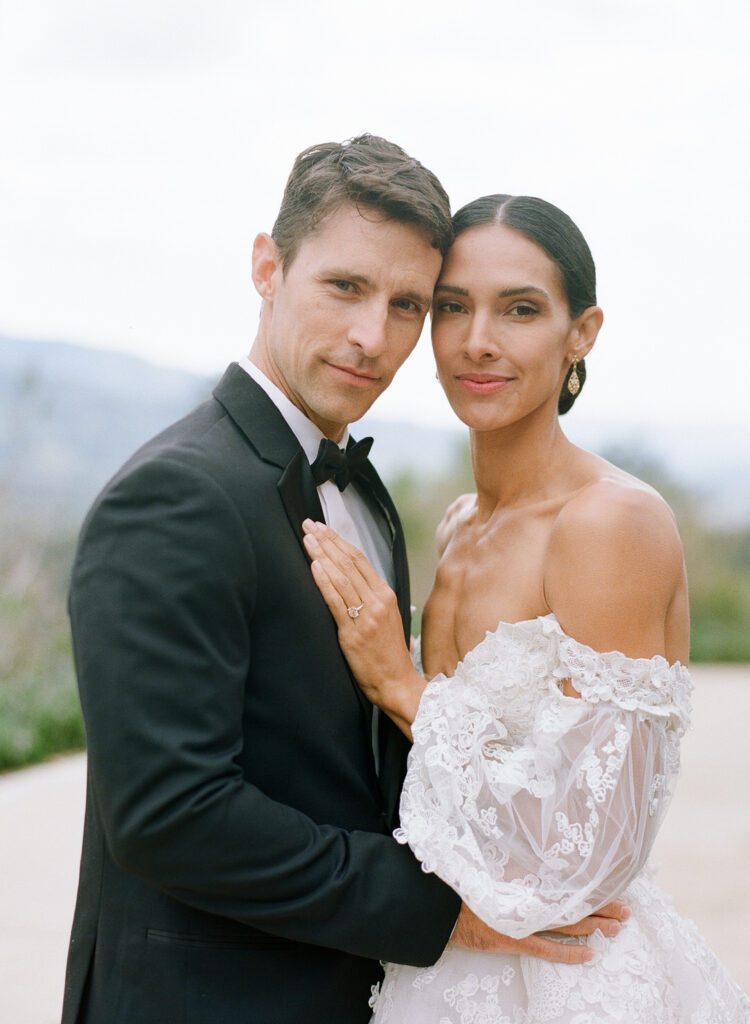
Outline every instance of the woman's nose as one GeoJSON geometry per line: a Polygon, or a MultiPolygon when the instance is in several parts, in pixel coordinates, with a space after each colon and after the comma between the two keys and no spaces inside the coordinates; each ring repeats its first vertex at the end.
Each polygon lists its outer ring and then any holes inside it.
{"type": "Polygon", "coordinates": [[[473,316],[464,345],[465,353],[471,360],[476,362],[494,360],[498,358],[501,352],[501,345],[497,330],[493,330],[493,326],[488,316],[473,316]]]}

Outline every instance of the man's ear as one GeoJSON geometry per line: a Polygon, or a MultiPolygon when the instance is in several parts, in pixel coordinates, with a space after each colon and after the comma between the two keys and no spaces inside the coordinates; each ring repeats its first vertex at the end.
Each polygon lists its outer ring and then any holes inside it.
{"type": "Polygon", "coordinates": [[[264,301],[272,301],[278,282],[283,275],[283,269],[277,245],[268,233],[259,233],[254,241],[252,255],[252,276],[255,287],[258,293],[264,301]]]}
{"type": "Polygon", "coordinates": [[[571,333],[572,344],[571,349],[578,360],[583,359],[593,347],[603,322],[603,310],[597,306],[592,306],[583,311],[574,322],[571,333]]]}

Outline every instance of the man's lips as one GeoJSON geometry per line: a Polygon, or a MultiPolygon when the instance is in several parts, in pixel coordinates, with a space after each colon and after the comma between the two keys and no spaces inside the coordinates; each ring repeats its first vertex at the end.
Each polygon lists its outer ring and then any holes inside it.
{"type": "Polygon", "coordinates": [[[494,374],[476,373],[458,374],[455,379],[467,390],[474,394],[491,394],[503,389],[514,379],[494,374]]]}
{"type": "Polygon", "coordinates": [[[331,368],[336,371],[351,384],[362,387],[367,387],[380,379],[378,376],[337,364],[331,363],[327,363],[331,368]]]}

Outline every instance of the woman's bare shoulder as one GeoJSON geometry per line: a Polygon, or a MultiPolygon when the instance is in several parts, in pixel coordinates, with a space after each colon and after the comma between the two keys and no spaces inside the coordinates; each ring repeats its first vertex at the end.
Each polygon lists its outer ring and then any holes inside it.
{"type": "Polygon", "coordinates": [[[651,550],[664,545],[682,551],[676,520],[671,508],[658,491],[650,485],[595,456],[593,471],[588,482],[571,495],[561,508],[556,520],[554,531],[560,537],[585,531],[592,541],[600,539],[609,545],[620,540],[631,541],[638,540],[641,546],[651,550]]]}
{"type": "Polygon", "coordinates": [[[438,556],[442,556],[459,525],[466,521],[476,504],[476,494],[468,493],[460,496],[451,503],[446,510],[436,530],[436,544],[438,556]]]}
{"type": "Polygon", "coordinates": [[[664,626],[669,608],[684,582],[684,563],[682,547],[674,515],[665,500],[651,487],[603,462],[604,470],[572,495],[559,512],[551,536],[545,566],[544,592],[549,607],[577,638],[597,649],[618,649],[635,657],[664,652],[664,626]]]}

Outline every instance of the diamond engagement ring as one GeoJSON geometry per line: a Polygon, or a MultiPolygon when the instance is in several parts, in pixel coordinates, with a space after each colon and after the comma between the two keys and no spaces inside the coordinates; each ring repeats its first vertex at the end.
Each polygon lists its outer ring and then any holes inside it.
{"type": "Polygon", "coordinates": [[[347,613],[351,619],[355,619],[358,617],[361,610],[364,606],[364,602],[358,606],[347,607],[347,613]]]}

